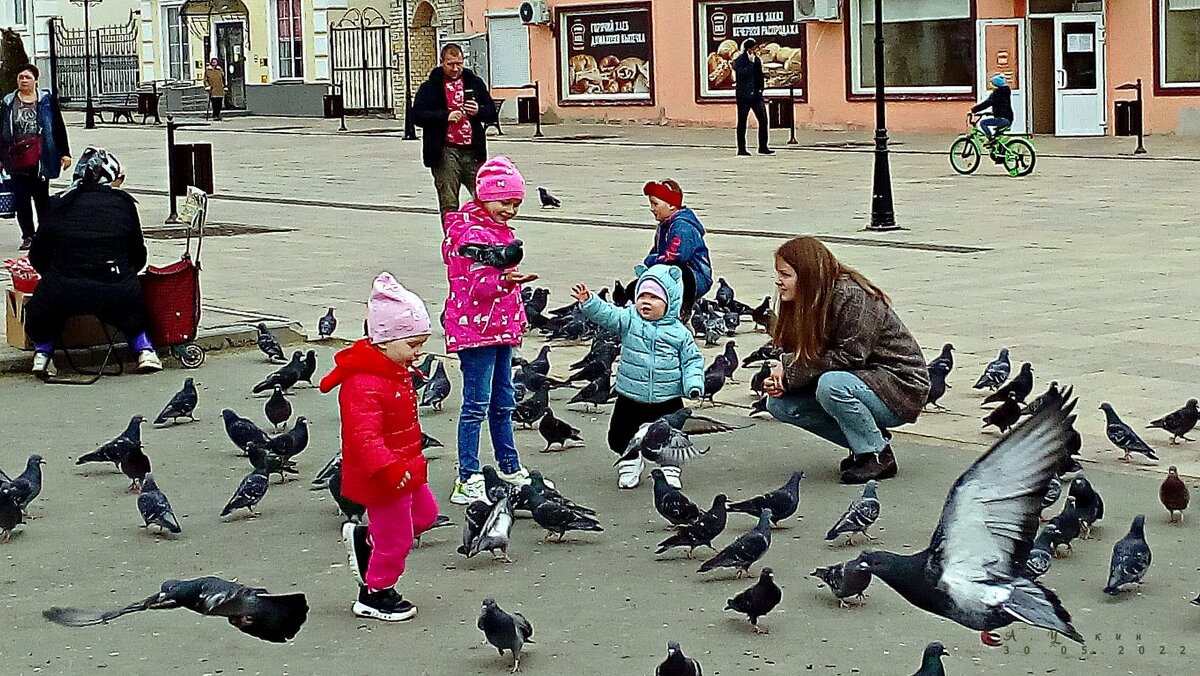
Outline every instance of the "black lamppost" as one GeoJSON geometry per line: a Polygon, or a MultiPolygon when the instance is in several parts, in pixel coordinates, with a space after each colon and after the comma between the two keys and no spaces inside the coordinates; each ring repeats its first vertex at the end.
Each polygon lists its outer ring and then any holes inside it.
{"type": "Polygon", "coordinates": [[[82,5],[84,11],[85,55],[85,94],[86,98],[85,119],[85,129],[95,129],[93,96],[92,87],[91,48],[90,17],[90,5],[99,4],[103,0],[71,0],[75,4],[82,5]]]}
{"type": "Polygon", "coordinates": [[[882,0],[873,0],[875,40],[874,64],[876,111],[876,127],[871,219],[867,229],[873,231],[885,231],[901,229],[896,223],[895,219],[889,163],[888,139],[886,123],[883,20],[882,0]]]}
{"type": "Polygon", "coordinates": [[[412,105],[411,63],[408,0],[402,0],[403,28],[403,40],[405,64],[405,94],[404,131],[403,140],[417,140],[415,125],[411,115],[412,105]]]}

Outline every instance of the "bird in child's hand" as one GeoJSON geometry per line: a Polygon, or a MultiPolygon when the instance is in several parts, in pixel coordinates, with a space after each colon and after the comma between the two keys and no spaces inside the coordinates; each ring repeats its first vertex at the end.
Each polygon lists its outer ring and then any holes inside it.
{"type": "Polygon", "coordinates": [[[459,247],[458,254],[469,258],[480,264],[503,270],[517,266],[523,259],[524,253],[522,240],[516,240],[504,246],[479,244],[465,244],[459,247]]]}

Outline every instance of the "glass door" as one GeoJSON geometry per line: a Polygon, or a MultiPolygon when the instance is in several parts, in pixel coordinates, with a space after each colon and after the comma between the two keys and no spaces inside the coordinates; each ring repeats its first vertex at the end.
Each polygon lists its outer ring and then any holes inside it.
{"type": "Polygon", "coordinates": [[[976,89],[979,100],[985,99],[993,87],[990,82],[992,76],[999,73],[1004,75],[1012,92],[1012,105],[1014,116],[1011,132],[1018,134],[1029,133],[1027,120],[1029,79],[1026,61],[1026,25],[1024,19],[988,19],[977,21],[977,76],[976,89]]]}
{"type": "Polygon", "coordinates": [[[1055,52],[1055,80],[1056,134],[1063,136],[1083,136],[1104,135],[1106,123],[1104,61],[1104,33],[1102,17],[1095,15],[1059,15],[1054,18],[1055,52]]]}

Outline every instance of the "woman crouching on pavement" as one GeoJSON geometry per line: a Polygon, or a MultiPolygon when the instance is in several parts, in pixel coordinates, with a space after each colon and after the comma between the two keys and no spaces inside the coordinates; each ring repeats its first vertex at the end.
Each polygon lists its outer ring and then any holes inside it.
{"type": "Polygon", "coordinates": [[[779,420],[800,427],[850,451],[841,464],[841,483],[854,484],[890,478],[898,473],[889,429],[916,421],[927,396],[930,383],[923,354],[916,341],[893,310],[888,296],[859,272],[839,262],[819,240],[804,235],[785,242],[775,253],[776,284],[779,295],[778,319],[770,331],[774,342],[784,353],[783,360],[765,384],[768,411],[779,420]]]}

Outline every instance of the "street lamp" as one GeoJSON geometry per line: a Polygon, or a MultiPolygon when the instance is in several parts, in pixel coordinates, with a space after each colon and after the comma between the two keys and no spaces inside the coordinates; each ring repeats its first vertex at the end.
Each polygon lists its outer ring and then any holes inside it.
{"type": "Polygon", "coordinates": [[[882,0],[873,0],[875,40],[874,65],[876,112],[876,125],[871,220],[866,230],[875,231],[887,231],[901,229],[895,222],[894,206],[889,164],[888,138],[886,124],[885,82],[884,69],[884,48],[882,0]]]}
{"type": "Polygon", "coordinates": [[[404,131],[403,140],[417,140],[415,124],[412,118],[412,92],[409,19],[408,0],[402,0],[403,36],[403,40],[405,67],[405,94],[404,131]]]}
{"type": "Polygon", "coordinates": [[[90,5],[101,3],[104,0],[71,0],[73,4],[82,5],[84,11],[85,63],[85,94],[86,98],[85,119],[85,129],[95,129],[95,113],[93,101],[91,59],[90,5]]]}

